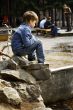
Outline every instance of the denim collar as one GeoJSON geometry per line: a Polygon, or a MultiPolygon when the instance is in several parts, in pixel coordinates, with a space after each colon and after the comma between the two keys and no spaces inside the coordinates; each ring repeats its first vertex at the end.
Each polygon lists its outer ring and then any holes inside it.
{"type": "Polygon", "coordinates": [[[25,25],[29,27],[31,29],[32,29],[27,23],[23,23],[20,25],[25,25]]]}

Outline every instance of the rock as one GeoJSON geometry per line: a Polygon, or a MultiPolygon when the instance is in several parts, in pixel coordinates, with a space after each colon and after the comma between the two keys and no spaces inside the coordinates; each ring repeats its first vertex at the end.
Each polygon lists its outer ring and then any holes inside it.
{"type": "Polygon", "coordinates": [[[38,85],[28,85],[26,88],[27,91],[31,97],[31,99],[29,100],[36,101],[40,101],[38,99],[41,94],[41,93],[40,89],[38,85]]]}
{"type": "Polygon", "coordinates": [[[26,70],[20,69],[18,70],[20,74],[20,78],[29,84],[36,84],[36,80],[30,73],[25,71],[26,70]]]}
{"type": "Polygon", "coordinates": [[[0,70],[6,69],[7,65],[8,65],[8,61],[0,61],[0,70]]]}
{"type": "Polygon", "coordinates": [[[32,70],[38,70],[48,68],[49,70],[49,64],[44,64],[36,63],[38,64],[34,63],[36,64],[30,64],[26,66],[25,67],[25,64],[23,68],[29,70],[27,71],[32,70]]]}
{"type": "Polygon", "coordinates": [[[14,83],[13,86],[19,93],[22,98],[23,101],[28,100],[26,101],[33,102],[37,101],[38,102],[43,101],[43,100],[41,96],[41,91],[39,85],[35,84],[33,85],[29,85],[26,83],[27,84],[23,83],[14,83]]]}
{"type": "Polygon", "coordinates": [[[10,87],[4,87],[3,90],[3,92],[7,99],[7,102],[12,105],[19,106],[21,103],[22,102],[20,97],[18,93],[14,88],[10,87]]]}
{"type": "Polygon", "coordinates": [[[39,108],[35,108],[32,110],[53,110],[50,108],[38,107],[39,108]]]}
{"type": "Polygon", "coordinates": [[[19,68],[19,65],[12,59],[8,60],[8,62],[7,69],[11,69],[15,70],[19,68]]]}
{"type": "Polygon", "coordinates": [[[41,81],[38,81],[42,92],[41,94],[45,103],[50,103],[58,101],[63,100],[69,99],[73,97],[73,66],[69,66],[67,67],[66,67],[55,69],[52,70],[51,68],[50,72],[51,72],[47,80],[43,81],[39,82],[41,81]]]}
{"type": "Polygon", "coordinates": [[[14,88],[10,87],[2,87],[4,88],[0,87],[0,102],[4,103],[8,103],[12,105],[19,106],[21,103],[22,102],[20,97],[18,93],[14,88]]]}
{"type": "Polygon", "coordinates": [[[26,88],[28,86],[27,83],[15,83],[13,84],[15,89],[19,92],[20,96],[21,97],[23,101],[28,100],[28,102],[31,97],[27,91],[26,88]]]}
{"type": "Polygon", "coordinates": [[[43,102],[42,101],[38,102],[29,102],[25,101],[27,102],[22,103],[21,110],[24,110],[25,107],[25,110],[33,110],[34,109],[35,110],[35,108],[40,108],[38,107],[43,108],[45,108],[45,106],[43,102]]]}
{"type": "Polygon", "coordinates": [[[8,104],[4,103],[0,103],[0,110],[21,110],[19,108],[15,108],[12,106],[8,104]]]}
{"type": "Polygon", "coordinates": [[[24,57],[14,56],[12,59],[21,67],[23,67],[25,65],[29,65],[29,61],[24,57]]]}
{"type": "Polygon", "coordinates": [[[8,82],[4,80],[0,79],[0,88],[8,87],[12,87],[11,86],[10,82],[8,82]]]}
{"type": "Polygon", "coordinates": [[[14,70],[7,69],[5,70],[1,70],[0,75],[3,79],[10,80],[8,81],[15,80],[15,81],[18,80],[23,81],[28,83],[35,84],[36,82],[35,78],[30,74],[24,70],[20,69],[16,70],[18,71],[14,70]]]}
{"type": "Polygon", "coordinates": [[[51,73],[49,69],[47,68],[41,68],[43,69],[35,70],[30,71],[31,75],[35,77],[35,79],[39,81],[41,80],[45,81],[43,80],[48,80],[49,76],[50,78],[50,73],[51,73]]]}
{"type": "Polygon", "coordinates": [[[0,70],[7,69],[14,69],[15,70],[19,68],[18,64],[12,59],[8,59],[10,60],[0,61],[0,70]]]}

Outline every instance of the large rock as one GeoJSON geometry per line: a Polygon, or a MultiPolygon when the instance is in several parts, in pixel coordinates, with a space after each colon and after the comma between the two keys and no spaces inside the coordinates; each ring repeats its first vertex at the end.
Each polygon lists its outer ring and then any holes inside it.
{"type": "Polygon", "coordinates": [[[51,72],[49,76],[48,80],[43,81],[39,82],[41,90],[42,90],[42,96],[44,100],[45,103],[55,102],[60,100],[64,100],[68,99],[73,98],[73,66],[68,66],[70,67],[65,67],[56,69],[50,70],[51,72]]]}
{"type": "Polygon", "coordinates": [[[48,80],[50,76],[50,72],[51,73],[49,69],[47,68],[41,68],[43,69],[35,70],[31,70],[31,72],[29,72],[33,75],[31,76],[34,76],[37,81],[40,80],[38,81],[42,80],[45,81],[43,80],[48,80]]]}
{"type": "Polygon", "coordinates": [[[18,93],[14,88],[10,87],[2,87],[4,88],[0,87],[0,102],[4,103],[8,103],[15,106],[20,106],[21,102],[22,102],[20,97],[18,93]]]}
{"type": "Polygon", "coordinates": [[[13,80],[17,81],[15,80],[22,81],[23,81],[30,84],[31,82],[31,84],[35,84],[36,82],[35,78],[30,74],[24,70],[20,69],[16,70],[4,69],[6,70],[1,70],[0,75],[3,79],[9,80],[9,81],[13,80]]]}
{"type": "Polygon", "coordinates": [[[20,106],[21,102],[22,102],[20,97],[18,93],[14,88],[10,87],[4,87],[3,90],[3,92],[6,98],[7,98],[7,102],[11,104],[11,105],[20,106]]]}
{"type": "Polygon", "coordinates": [[[0,61],[0,70],[5,69],[6,69],[7,65],[8,65],[8,61],[0,61]]]}
{"type": "Polygon", "coordinates": [[[18,83],[13,83],[13,87],[18,91],[23,101],[27,100],[27,101],[31,102],[29,101],[33,102],[37,101],[38,102],[43,101],[43,97],[42,99],[41,94],[40,86],[36,84],[32,85],[30,85],[26,83],[20,83],[16,82],[18,83]]]}
{"type": "Polygon", "coordinates": [[[19,66],[13,59],[9,59],[8,62],[7,68],[10,69],[16,70],[20,67],[19,66]]]}
{"type": "Polygon", "coordinates": [[[25,67],[27,68],[23,67],[33,76],[35,76],[33,77],[37,80],[47,80],[49,77],[50,70],[49,69],[49,64],[31,64],[27,66],[25,67]]]}
{"type": "Polygon", "coordinates": [[[8,87],[12,87],[11,86],[10,82],[0,79],[0,88],[8,87]]]}
{"type": "Polygon", "coordinates": [[[49,64],[45,64],[35,63],[30,63],[29,65],[25,66],[24,65],[24,69],[31,70],[39,70],[47,68],[49,69],[49,64]]]}
{"type": "Polygon", "coordinates": [[[20,110],[18,107],[17,109],[8,104],[4,103],[0,103],[0,110],[20,110]]]}
{"type": "Polygon", "coordinates": [[[6,69],[6,68],[10,69],[14,69],[15,70],[19,68],[19,65],[12,59],[8,59],[10,60],[0,61],[0,70],[6,69]]]}
{"type": "MultiPolygon", "coordinates": [[[[45,107],[44,103],[42,101],[38,102],[29,102],[25,101],[27,102],[22,103],[21,110],[35,110],[35,108],[40,108],[44,108],[44,110],[45,110],[45,107]]],[[[38,110],[39,109],[37,109],[37,110],[38,110]]]]}
{"type": "Polygon", "coordinates": [[[33,101],[36,100],[34,101],[39,101],[39,96],[40,98],[41,93],[40,89],[38,85],[28,85],[26,88],[26,89],[28,93],[31,97],[30,99],[33,101]]]}
{"type": "MultiPolygon", "coordinates": [[[[3,110],[9,109],[7,110],[11,110],[11,109],[12,108],[12,109],[13,110],[15,110],[14,108],[11,107],[13,107],[17,108],[21,108],[19,107],[23,108],[21,110],[25,110],[23,109],[26,108],[26,110],[28,110],[28,106],[29,106],[29,110],[32,110],[32,108],[37,108],[38,106],[43,107],[45,107],[43,100],[41,96],[41,93],[39,85],[35,84],[31,85],[27,83],[23,82],[25,83],[18,81],[12,81],[11,79],[11,85],[10,82],[0,79],[0,103],[3,103],[3,105],[0,104],[0,108],[4,109],[3,110]],[[21,101],[22,102],[25,104],[27,105],[23,105],[22,105],[21,101]],[[32,104],[33,102],[33,106],[32,104]],[[8,107],[7,105],[8,103],[8,107]],[[4,104],[4,108],[3,106],[4,104]],[[5,108],[6,105],[6,109],[5,108]],[[24,106],[24,108],[22,107],[24,106]],[[10,105],[12,106],[9,106],[10,105]]],[[[20,109],[15,109],[17,110],[20,110],[20,109]]]]}
{"type": "Polygon", "coordinates": [[[23,57],[15,56],[14,55],[12,59],[19,65],[21,66],[19,67],[22,67],[26,65],[29,65],[29,60],[28,62],[27,58],[23,57]]]}

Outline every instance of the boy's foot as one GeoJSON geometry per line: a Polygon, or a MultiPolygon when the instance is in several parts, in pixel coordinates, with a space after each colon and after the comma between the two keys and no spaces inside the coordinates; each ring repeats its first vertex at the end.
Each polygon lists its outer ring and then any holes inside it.
{"type": "Polygon", "coordinates": [[[29,61],[33,61],[37,59],[34,57],[31,58],[28,58],[29,61]]]}

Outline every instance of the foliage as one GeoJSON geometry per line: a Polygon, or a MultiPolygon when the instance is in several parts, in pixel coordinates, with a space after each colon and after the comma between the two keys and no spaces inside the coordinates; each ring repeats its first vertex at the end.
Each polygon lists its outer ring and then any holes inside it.
{"type": "Polygon", "coordinates": [[[0,14],[5,14],[17,16],[22,15],[23,12],[27,10],[34,10],[38,12],[40,10],[44,10],[49,8],[56,7],[61,8],[62,7],[64,3],[66,3],[72,6],[70,7],[73,7],[72,3],[73,5],[73,0],[0,0],[0,14]],[[43,2],[40,2],[41,1],[43,2]]]}

